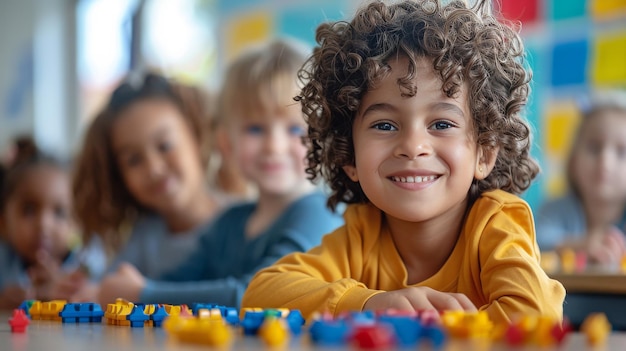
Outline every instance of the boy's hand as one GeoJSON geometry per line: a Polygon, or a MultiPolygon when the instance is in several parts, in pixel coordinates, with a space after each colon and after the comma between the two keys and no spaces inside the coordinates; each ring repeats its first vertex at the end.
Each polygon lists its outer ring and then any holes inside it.
{"type": "Polygon", "coordinates": [[[428,287],[410,287],[408,288],[382,293],[372,296],[364,305],[364,310],[385,310],[389,309],[410,310],[420,311],[425,310],[433,310],[440,311],[451,310],[476,311],[476,308],[466,295],[459,293],[446,293],[434,290],[428,287]]]}
{"type": "Polygon", "coordinates": [[[114,303],[117,298],[122,298],[132,302],[138,302],[141,292],[145,285],[145,279],[139,271],[132,265],[128,263],[121,263],[117,271],[106,276],[104,278],[101,282],[98,296],[98,300],[101,305],[105,306],[110,303],[114,303]]]}

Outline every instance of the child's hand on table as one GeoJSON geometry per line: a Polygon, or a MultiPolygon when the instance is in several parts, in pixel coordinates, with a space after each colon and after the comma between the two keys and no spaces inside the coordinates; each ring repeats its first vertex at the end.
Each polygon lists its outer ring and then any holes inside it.
{"type": "Polygon", "coordinates": [[[110,303],[114,303],[117,298],[122,298],[131,302],[138,302],[142,291],[145,285],[145,279],[139,271],[132,265],[128,263],[121,263],[117,271],[106,276],[104,278],[101,282],[98,294],[98,300],[101,305],[105,306],[110,303]]]}
{"type": "Polygon", "coordinates": [[[458,293],[446,293],[438,291],[428,287],[410,287],[404,289],[386,292],[372,296],[364,305],[364,310],[385,310],[389,309],[410,310],[420,311],[425,310],[434,310],[438,311],[451,310],[476,311],[476,308],[466,295],[458,293]]]}
{"type": "Polygon", "coordinates": [[[69,300],[70,296],[76,292],[83,283],[84,279],[77,276],[73,273],[69,274],[64,273],[59,262],[51,256],[49,252],[42,250],[37,253],[37,261],[33,266],[28,269],[28,273],[35,295],[35,299],[43,301],[58,300],[69,300]]]}
{"type": "Polygon", "coordinates": [[[587,241],[587,249],[590,261],[598,263],[610,265],[619,263],[621,259],[626,253],[626,244],[623,233],[616,227],[613,226],[604,232],[600,233],[593,233],[588,236],[587,241]]]}

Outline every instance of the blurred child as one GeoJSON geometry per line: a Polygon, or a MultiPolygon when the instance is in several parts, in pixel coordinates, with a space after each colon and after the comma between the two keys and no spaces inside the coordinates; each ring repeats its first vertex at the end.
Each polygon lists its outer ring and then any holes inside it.
{"type": "Polygon", "coordinates": [[[161,277],[163,281],[147,280],[129,265],[103,280],[99,301],[104,304],[118,297],[146,303],[174,303],[210,302],[230,306],[238,306],[244,290],[253,274],[290,252],[305,251],[321,242],[322,235],[342,224],[341,217],[325,207],[326,198],[307,178],[305,167],[306,148],[302,139],[307,131],[300,106],[292,99],[297,93],[297,73],[306,56],[288,42],[278,41],[240,56],[228,69],[220,101],[221,120],[228,134],[232,156],[248,181],[257,187],[258,201],[234,206],[220,215],[202,238],[195,253],[179,268],[161,277]]]}
{"type": "Polygon", "coordinates": [[[350,310],[485,310],[494,322],[505,322],[516,314],[539,314],[558,319],[562,318],[563,286],[547,277],[540,266],[531,211],[525,202],[513,194],[526,190],[539,168],[529,155],[530,131],[520,113],[527,99],[529,75],[522,64],[523,45],[517,34],[490,15],[488,1],[480,1],[471,9],[461,0],[444,5],[431,1],[406,0],[390,5],[375,1],[359,11],[350,23],[342,22],[321,25],[316,32],[319,45],[300,75],[309,79],[300,96],[308,121],[311,140],[308,173],[328,179],[333,192],[329,201],[332,206],[346,201],[345,226],[326,236],[320,246],[306,253],[291,254],[255,276],[242,300],[242,307],[279,307],[300,309],[307,318],[315,311],[328,311],[334,315],[350,310]]]}
{"type": "Polygon", "coordinates": [[[590,261],[603,264],[617,264],[626,252],[624,232],[626,225],[626,129],[626,93],[617,91],[599,93],[592,100],[591,106],[584,114],[573,143],[567,167],[567,174],[570,190],[565,196],[545,203],[537,213],[537,239],[541,250],[561,250],[568,248],[578,251],[586,252],[590,261]]]}
{"type": "MultiPolygon", "coordinates": [[[[225,204],[218,202],[206,184],[206,173],[209,149],[202,144],[207,142],[206,116],[208,112],[201,93],[196,88],[172,82],[161,76],[151,73],[141,77],[131,76],[114,91],[107,106],[96,118],[87,130],[83,147],[78,159],[73,189],[78,219],[87,237],[97,234],[115,258],[108,272],[113,272],[123,263],[131,264],[147,277],[155,278],[181,264],[196,247],[198,237],[225,204]]],[[[89,293],[82,292],[73,299],[93,299],[98,292],[93,290],[89,293]]]]}
{"type": "Polygon", "coordinates": [[[0,242],[0,308],[15,308],[26,299],[35,299],[48,300],[54,296],[52,290],[57,280],[61,278],[65,271],[76,269],[79,264],[78,243],[72,216],[72,200],[70,188],[70,178],[64,166],[55,159],[34,150],[28,156],[20,157],[5,175],[0,194],[0,229],[4,234],[5,241],[0,242]]]}

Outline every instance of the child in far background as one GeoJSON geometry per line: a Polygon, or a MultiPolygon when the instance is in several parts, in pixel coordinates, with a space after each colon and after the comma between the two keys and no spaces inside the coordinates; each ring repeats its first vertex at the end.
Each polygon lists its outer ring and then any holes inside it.
{"type": "Polygon", "coordinates": [[[161,276],[161,280],[147,279],[128,266],[103,280],[99,300],[103,304],[120,297],[133,301],[180,304],[198,302],[207,302],[237,307],[249,280],[258,270],[271,264],[284,255],[296,251],[304,251],[320,243],[323,235],[342,224],[341,216],[325,207],[327,198],[307,177],[305,170],[306,149],[302,139],[307,131],[300,105],[292,99],[298,93],[297,72],[305,60],[305,54],[296,45],[286,41],[276,41],[260,48],[252,49],[233,62],[227,71],[220,99],[219,118],[228,139],[231,156],[247,180],[256,187],[258,199],[254,202],[237,205],[227,210],[217,218],[202,237],[195,253],[180,267],[161,276]]]}
{"type": "Polygon", "coordinates": [[[328,311],[334,316],[352,310],[484,310],[495,323],[507,323],[518,315],[540,315],[560,321],[565,292],[561,284],[549,278],[541,268],[531,211],[527,203],[515,195],[525,190],[540,169],[529,155],[530,131],[526,121],[520,115],[527,100],[530,75],[524,70],[522,41],[515,32],[492,16],[489,1],[479,1],[470,9],[465,1],[438,2],[405,0],[388,5],[377,0],[358,11],[351,22],[323,24],[317,30],[318,47],[299,75],[310,80],[299,95],[310,127],[309,174],[325,178],[333,189],[329,204],[350,203],[344,214],[346,225],[324,237],[322,244],[306,253],[291,254],[254,276],[243,298],[242,307],[300,309],[307,318],[317,311],[328,311]]]}
{"type": "Polygon", "coordinates": [[[0,241],[0,308],[15,308],[26,299],[48,300],[55,297],[53,291],[57,281],[81,265],[86,265],[89,270],[95,272],[104,268],[103,261],[97,262],[98,257],[85,256],[86,260],[82,260],[79,251],[79,241],[72,216],[72,199],[70,187],[70,177],[64,165],[57,160],[34,149],[27,154],[22,153],[16,157],[4,177],[0,192],[0,230],[3,234],[4,241],[0,241]]]}
{"type": "Polygon", "coordinates": [[[568,193],[562,197],[547,202],[538,210],[536,223],[538,244],[542,250],[554,250],[558,252],[567,249],[586,253],[591,264],[616,265],[626,253],[626,241],[623,233],[626,228],[626,91],[603,91],[597,93],[592,97],[590,106],[584,112],[573,143],[567,166],[568,193]]]}
{"type": "MultiPolygon", "coordinates": [[[[141,76],[132,75],[113,92],[108,104],[92,123],[86,133],[83,146],[77,161],[73,190],[78,221],[88,240],[95,234],[112,254],[113,261],[109,268],[109,274],[130,265],[149,278],[156,278],[182,263],[197,245],[199,235],[226,204],[217,199],[207,185],[207,166],[210,149],[204,145],[209,142],[206,120],[210,111],[203,94],[198,88],[171,81],[160,75],[149,73],[141,76]]],[[[98,293],[98,285],[69,294],[71,300],[94,300],[98,293]]],[[[77,287],[68,284],[69,292],[77,287]]]]}

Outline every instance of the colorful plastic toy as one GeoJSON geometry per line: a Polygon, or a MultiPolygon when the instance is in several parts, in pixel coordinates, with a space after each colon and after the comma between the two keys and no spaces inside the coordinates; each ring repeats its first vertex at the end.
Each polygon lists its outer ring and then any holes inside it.
{"type": "Polygon", "coordinates": [[[611,331],[612,327],[604,313],[593,313],[586,318],[583,322],[580,329],[586,335],[588,343],[591,345],[597,345],[604,344],[609,335],[611,331]]]}
{"type": "Polygon", "coordinates": [[[260,338],[264,341],[266,345],[273,347],[283,345],[287,341],[289,337],[289,333],[288,328],[285,324],[285,321],[281,319],[274,316],[269,316],[264,319],[263,323],[259,329],[258,334],[260,338]]]}
{"type": "Polygon", "coordinates": [[[69,303],[64,305],[62,311],[58,313],[63,323],[84,323],[101,322],[104,313],[101,308],[99,304],[93,303],[69,303]]]}
{"type": "Polygon", "coordinates": [[[13,312],[12,318],[10,318],[8,322],[11,328],[11,332],[16,333],[25,333],[26,329],[30,322],[30,320],[22,309],[15,309],[13,312]]]}

